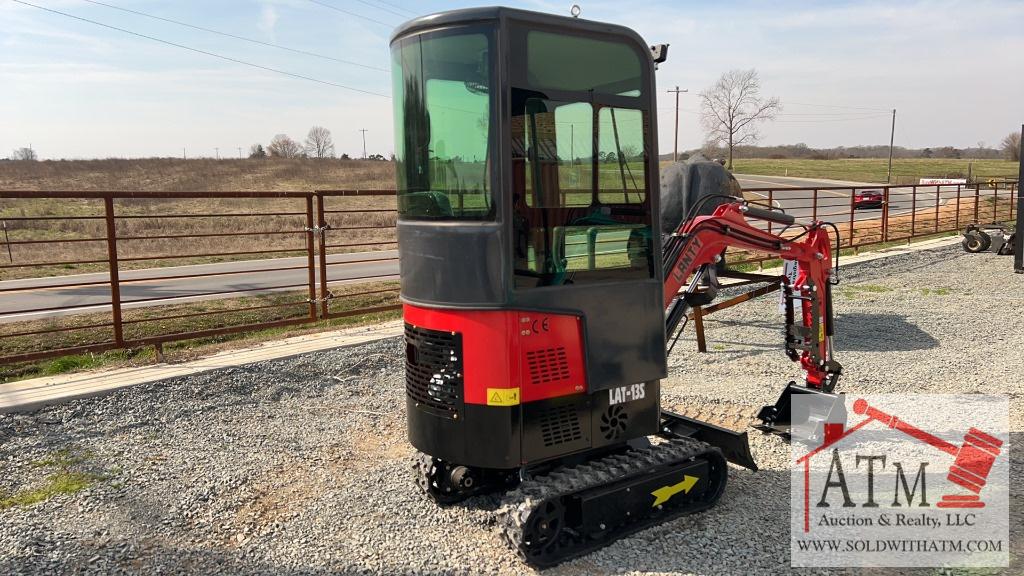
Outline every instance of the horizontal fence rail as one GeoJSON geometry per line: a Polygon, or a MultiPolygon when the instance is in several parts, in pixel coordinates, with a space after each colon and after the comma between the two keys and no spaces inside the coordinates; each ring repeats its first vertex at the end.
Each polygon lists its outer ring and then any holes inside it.
{"type": "MultiPolygon", "coordinates": [[[[395,190],[323,190],[312,192],[144,192],[0,191],[0,219],[4,223],[0,251],[0,364],[7,365],[55,357],[154,346],[161,359],[164,344],[181,340],[210,339],[251,331],[307,325],[326,320],[398,310],[398,275],[395,190]]],[[[854,249],[962,230],[969,223],[1007,222],[1015,218],[1016,181],[973,184],[795,188],[755,188],[743,190],[747,201],[787,211],[800,221],[825,220],[837,224],[842,249],[854,249]],[[858,202],[858,193],[877,191],[882,200],[871,207],[858,202]]],[[[737,251],[729,257],[730,264],[765,263],[771,255],[737,251]]],[[[596,239],[601,255],[623,249],[625,236],[596,239]]],[[[755,225],[773,233],[794,237],[800,232],[771,222],[755,221],[755,225]]]]}
{"type": "MultiPolygon", "coordinates": [[[[1015,203],[1018,193],[1018,183],[1012,180],[971,184],[911,185],[797,188],[750,188],[743,191],[748,202],[781,209],[796,216],[799,221],[825,220],[835,223],[840,233],[839,248],[856,251],[864,247],[901,241],[909,242],[915,239],[963,230],[969,223],[1007,223],[1016,217],[1015,203]],[[875,203],[858,202],[858,195],[866,192],[878,192],[882,201],[875,203]]],[[[763,263],[774,258],[756,253],[739,252],[731,259],[731,263],[763,263]]],[[[758,226],[770,232],[787,236],[795,236],[800,232],[769,222],[759,222],[758,226]]]]}
{"type": "Polygon", "coordinates": [[[214,339],[231,334],[311,324],[322,320],[398,310],[395,191],[323,191],[319,192],[50,192],[20,191],[0,192],[0,218],[4,222],[0,262],[0,364],[5,365],[71,355],[155,346],[159,359],[166,343],[184,340],[214,339]]]}

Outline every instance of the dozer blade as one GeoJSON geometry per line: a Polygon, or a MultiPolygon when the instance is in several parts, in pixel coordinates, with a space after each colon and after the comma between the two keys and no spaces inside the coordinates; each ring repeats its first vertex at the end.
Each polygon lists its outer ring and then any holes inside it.
{"type": "Polygon", "coordinates": [[[825,423],[840,424],[845,427],[847,420],[847,414],[843,395],[823,392],[790,381],[774,405],[762,407],[757,416],[761,423],[753,426],[762,431],[781,435],[790,439],[795,438],[819,444],[825,437],[825,423]],[[794,396],[801,397],[800,401],[794,403],[794,396]]]}
{"type": "Polygon", "coordinates": [[[713,405],[703,409],[688,410],[686,414],[662,410],[662,431],[665,436],[672,436],[692,438],[713,446],[719,448],[727,461],[754,471],[759,470],[750,452],[749,440],[746,431],[752,418],[748,410],[713,405]]]}

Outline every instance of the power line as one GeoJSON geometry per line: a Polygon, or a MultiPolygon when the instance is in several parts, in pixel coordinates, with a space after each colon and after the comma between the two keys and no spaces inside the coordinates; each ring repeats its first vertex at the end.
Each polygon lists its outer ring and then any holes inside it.
{"type": "Polygon", "coordinates": [[[878,114],[874,115],[861,117],[841,118],[832,119],[800,120],[775,120],[776,123],[791,123],[810,124],[819,123],[842,122],[854,122],[859,121],[886,118],[890,115],[887,114],[878,114]]]}
{"type": "MultiPolygon", "coordinates": [[[[879,112],[834,112],[812,113],[786,112],[780,112],[775,114],[778,116],[807,117],[816,118],[820,117],[829,118],[856,117],[876,116],[879,112]]],[[[699,114],[701,111],[694,109],[680,108],[681,111],[693,114],[699,114]]],[[[674,110],[674,106],[662,106],[657,109],[664,111],[669,111],[674,110]]]]}
{"type": "Polygon", "coordinates": [[[391,98],[388,95],[344,85],[329,81],[290,72],[230,57],[151,36],[63,12],[29,3],[23,0],[11,0],[17,3],[83,22],[118,31],[171,46],[221,59],[227,61],[248,66],[294,78],[301,79],[378,97],[391,98]]]}
{"type": "Polygon", "coordinates": [[[831,108],[875,111],[880,112],[890,112],[890,109],[886,109],[870,107],[859,107],[839,105],[815,104],[810,103],[786,102],[787,105],[793,105],[814,107],[831,108]]]}
{"type": "Polygon", "coordinates": [[[382,25],[394,28],[395,24],[389,23],[358,14],[347,10],[345,10],[318,0],[307,0],[310,2],[335,11],[359,18],[382,25]]]}
{"type": "MultiPolygon", "coordinates": [[[[835,117],[828,116],[824,117],[806,117],[800,116],[792,117],[786,114],[779,113],[775,116],[783,116],[784,119],[773,120],[774,122],[781,123],[814,123],[843,122],[865,120],[887,117],[889,114],[871,113],[862,113],[854,115],[846,115],[835,117]]],[[[672,112],[675,108],[669,107],[664,108],[659,108],[658,115],[668,114],[672,112]]],[[[692,115],[700,115],[699,111],[680,108],[681,112],[692,115]]]]}
{"type": "MultiPolygon", "coordinates": [[[[397,12],[386,7],[369,3],[365,0],[356,0],[359,2],[375,9],[384,11],[397,16],[404,18],[408,18],[408,16],[399,12],[397,12]]],[[[386,4],[385,2],[380,4],[386,4]]],[[[410,12],[406,10],[405,12],[410,12]]]]}
{"type": "Polygon", "coordinates": [[[414,16],[416,15],[416,13],[403,7],[397,5],[393,3],[382,0],[376,0],[377,3],[393,7],[401,11],[414,16]]]}
{"type": "Polygon", "coordinates": [[[390,72],[387,69],[352,61],[341,59],[326,55],[276,44],[212,29],[147,13],[94,0],[82,0],[89,3],[169,23],[231,38],[291,52],[325,59],[347,64],[384,72],[390,72]]]}

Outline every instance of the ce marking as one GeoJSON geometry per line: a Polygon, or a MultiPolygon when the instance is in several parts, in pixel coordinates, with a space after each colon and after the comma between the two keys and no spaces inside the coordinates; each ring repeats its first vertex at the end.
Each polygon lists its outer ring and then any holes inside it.
{"type": "Polygon", "coordinates": [[[545,317],[541,320],[534,320],[532,324],[532,331],[535,333],[545,332],[549,332],[550,328],[549,323],[549,317],[545,317]]]}

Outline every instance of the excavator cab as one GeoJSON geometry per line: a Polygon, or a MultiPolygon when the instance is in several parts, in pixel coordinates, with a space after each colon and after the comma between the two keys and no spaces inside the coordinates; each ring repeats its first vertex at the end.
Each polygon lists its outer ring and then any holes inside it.
{"type": "MultiPolygon", "coordinates": [[[[414,362],[410,375],[423,367],[422,380],[411,384],[410,429],[414,445],[429,454],[495,468],[513,468],[658,432],[660,423],[658,381],[666,375],[665,343],[657,194],[656,110],[651,50],[635,33],[623,27],[502,8],[456,11],[414,20],[397,31],[392,41],[402,299],[410,330],[437,330],[460,335],[463,349],[460,389],[442,412],[426,410],[442,396],[430,382],[439,367],[414,362]],[[610,404],[608,390],[636,387],[636,399],[610,404]],[[478,422],[487,442],[465,441],[478,422]],[[615,425],[601,431],[601,418],[615,425]]],[[[418,335],[409,358],[427,358],[418,335]]]]}
{"type": "MultiPolygon", "coordinates": [[[[578,555],[645,526],[713,505],[725,487],[727,460],[756,470],[745,434],[662,411],[660,382],[667,374],[666,331],[685,312],[678,294],[684,281],[733,242],[797,259],[823,276],[830,262],[828,234],[816,225],[803,242],[791,245],[746,224],[747,215],[785,221],[785,217],[736,202],[696,219],[692,232],[659,229],[657,122],[654,74],[668,47],[649,47],[634,31],[616,25],[503,8],[450,11],[409,21],[396,31],[391,40],[398,205],[398,239],[406,350],[406,393],[409,439],[422,455],[417,465],[419,487],[443,505],[484,492],[508,489],[506,539],[529,562],[543,566],[578,555]]],[[[787,339],[787,352],[807,357],[820,315],[813,311],[814,326],[787,339]]]]}

